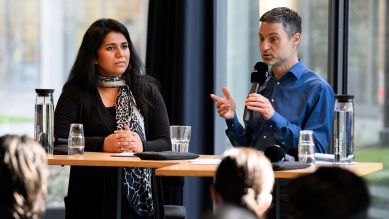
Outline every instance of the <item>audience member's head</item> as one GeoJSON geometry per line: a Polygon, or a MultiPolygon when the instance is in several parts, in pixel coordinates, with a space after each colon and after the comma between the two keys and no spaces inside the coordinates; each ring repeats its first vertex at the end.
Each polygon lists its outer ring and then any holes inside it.
{"type": "Polygon", "coordinates": [[[271,204],[272,198],[272,192],[274,181],[274,175],[270,161],[266,158],[262,152],[252,148],[245,148],[241,147],[231,149],[225,152],[225,155],[217,169],[214,186],[211,189],[214,202],[217,207],[224,205],[233,205],[243,207],[253,212],[257,217],[261,217],[271,204]]]}
{"type": "Polygon", "coordinates": [[[40,145],[32,139],[26,136],[9,135],[0,136],[0,218],[25,219],[33,219],[38,218],[45,210],[45,201],[47,193],[47,185],[48,169],[46,155],[41,145],[40,145]]]}
{"type": "Polygon", "coordinates": [[[317,218],[315,219],[328,218],[357,219],[367,218],[367,212],[369,205],[369,195],[367,187],[363,179],[362,178],[347,170],[337,167],[322,167],[316,171],[317,172],[302,176],[290,182],[289,187],[289,213],[292,219],[300,219],[317,218]]]}

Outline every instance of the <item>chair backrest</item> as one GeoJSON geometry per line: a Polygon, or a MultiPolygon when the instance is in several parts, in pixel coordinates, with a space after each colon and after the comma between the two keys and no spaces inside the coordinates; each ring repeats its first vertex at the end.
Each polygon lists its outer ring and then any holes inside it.
{"type": "Polygon", "coordinates": [[[184,189],[185,179],[184,177],[168,177],[162,176],[161,179],[163,196],[165,205],[183,205],[183,193],[184,189]]]}

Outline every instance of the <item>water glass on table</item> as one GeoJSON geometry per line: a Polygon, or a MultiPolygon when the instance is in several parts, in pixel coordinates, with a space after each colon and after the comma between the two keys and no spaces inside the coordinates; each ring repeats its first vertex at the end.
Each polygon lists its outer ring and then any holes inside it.
{"type": "Polygon", "coordinates": [[[68,154],[69,156],[78,157],[83,157],[84,150],[85,144],[84,132],[83,128],[83,124],[73,123],[70,126],[69,136],[68,141],[68,154]]]}
{"type": "Polygon", "coordinates": [[[309,163],[315,163],[315,145],[314,141],[313,132],[312,130],[301,130],[299,134],[298,153],[298,159],[300,162],[309,163]]]}
{"type": "Polygon", "coordinates": [[[170,126],[170,134],[172,146],[172,151],[181,152],[188,152],[189,143],[191,135],[191,126],[179,126],[173,125],[175,126],[170,126]]]}

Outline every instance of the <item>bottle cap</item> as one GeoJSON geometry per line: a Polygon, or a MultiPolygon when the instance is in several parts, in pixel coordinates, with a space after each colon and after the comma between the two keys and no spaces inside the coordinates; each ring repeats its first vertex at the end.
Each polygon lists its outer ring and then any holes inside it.
{"type": "Polygon", "coordinates": [[[342,94],[337,94],[336,96],[336,100],[338,100],[338,102],[349,102],[354,99],[354,95],[342,94]]]}
{"type": "Polygon", "coordinates": [[[48,96],[54,92],[54,89],[35,89],[36,93],[40,96],[48,96]]]}

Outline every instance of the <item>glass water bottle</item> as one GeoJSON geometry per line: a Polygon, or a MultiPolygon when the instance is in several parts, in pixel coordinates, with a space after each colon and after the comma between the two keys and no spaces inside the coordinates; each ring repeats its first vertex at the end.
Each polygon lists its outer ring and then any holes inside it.
{"type": "Polygon", "coordinates": [[[350,95],[343,94],[341,95],[336,95],[335,105],[334,110],[333,137],[332,143],[335,161],[336,162],[345,163],[354,161],[354,106],[353,102],[354,96],[350,95]]]}
{"type": "Polygon", "coordinates": [[[36,93],[35,110],[34,133],[34,139],[38,142],[43,146],[45,150],[48,155],[53,155],[54,145],[54,112],[53,95],[54,89],[35,89],[36,93]]]}

